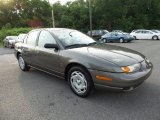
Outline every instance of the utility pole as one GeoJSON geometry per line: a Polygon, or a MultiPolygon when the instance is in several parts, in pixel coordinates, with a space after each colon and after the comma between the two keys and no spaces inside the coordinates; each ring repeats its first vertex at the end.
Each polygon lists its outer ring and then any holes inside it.
{"type": "Polygon", "coordinates": [[[91,0],[89,0],[89,13],[90,25],[90,36],[92,36],[92,11],[91,0]]]}
{"type": "Polygon", "coordinates": [[[48,0],[47,0],[49,4],[50,4],[52,8],[51,14],[52,16],[52,23],[54,29],[55,27],[55,22],[54,18],[53,5],[49,3],[51,2],[48,0]]]}
{"type": "Polygon", "coordinates": [[[55,28],[55,23],[54,18],[53,7],[52,10],[52,20],[53,28],[55,28]]]}

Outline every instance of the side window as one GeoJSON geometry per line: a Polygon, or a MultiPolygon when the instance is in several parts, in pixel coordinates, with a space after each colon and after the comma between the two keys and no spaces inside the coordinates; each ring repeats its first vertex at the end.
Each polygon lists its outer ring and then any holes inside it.
{"type": "Polygon", "coordinates": [[[114,36],[116,34],[112,33],[111,32],[111,36],[114,36]]]}
{"type": "Polygon", "coordinates": [[[137,31],[134,33],[141,33],[141,31],[137,31]]]}
{"type": "Polygon", "coordinates": [[[144,34],[149,34],[149,31],[143,31],[144,34]]]}
{"type": "Polygon", "coordinates": [[[39,31],[34,31],[30,33],[29,34],[27,38],[27,44],[30,45],[35,46],[37,38],[39,31]]]}
{"type": "Polygon", "coordinates": [[[23,41],[23,43],[25,43],[26,44],[28,36],[26,36],[23,41]]]}
{"type": "Polygon", "coordinates": [[[39,35],[38,47],[44,47],[44,46],[46,43],[51,44],[56,44],[56,42],[52,35],[47,31],[41,31],[40,36],[39,35]]]}

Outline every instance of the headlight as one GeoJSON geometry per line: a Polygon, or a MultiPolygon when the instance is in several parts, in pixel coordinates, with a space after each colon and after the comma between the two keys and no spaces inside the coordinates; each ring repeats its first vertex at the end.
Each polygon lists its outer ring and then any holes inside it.
{"type": "Polygon", "coordinates": [[[11,44],[15,43],[15,41],[11,40],[9,40],[10,45],[11,44]]]}
{"type": "Polygon", "coordinates": [[[122,67],[121,68],[124,73],[130,73],[135,72],[139,70],[141,66],[140,63],[138,63],[133,65],[122,67]]]}

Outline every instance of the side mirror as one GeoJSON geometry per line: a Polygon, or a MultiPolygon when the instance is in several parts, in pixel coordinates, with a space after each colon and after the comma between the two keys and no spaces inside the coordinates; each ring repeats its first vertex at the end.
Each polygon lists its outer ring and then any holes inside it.
{"type": "Polygon", "coordinates": [[[58,50],[59,48],[57,44],[45,44],[44,47],[47,48],[55,48],[55,50],[58,50]]]}

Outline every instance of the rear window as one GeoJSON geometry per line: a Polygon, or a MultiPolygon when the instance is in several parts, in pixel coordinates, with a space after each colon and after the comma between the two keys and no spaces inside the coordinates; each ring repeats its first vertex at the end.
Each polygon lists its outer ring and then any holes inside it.
{"type": "Polygon", "coordinates": [[[27,38],[27,40],[26,40],[28,45],[35,46],[36,45],[36,41],[39,33],[39,31],[32,31],[34,32],[30,32],[27,38]]]}

